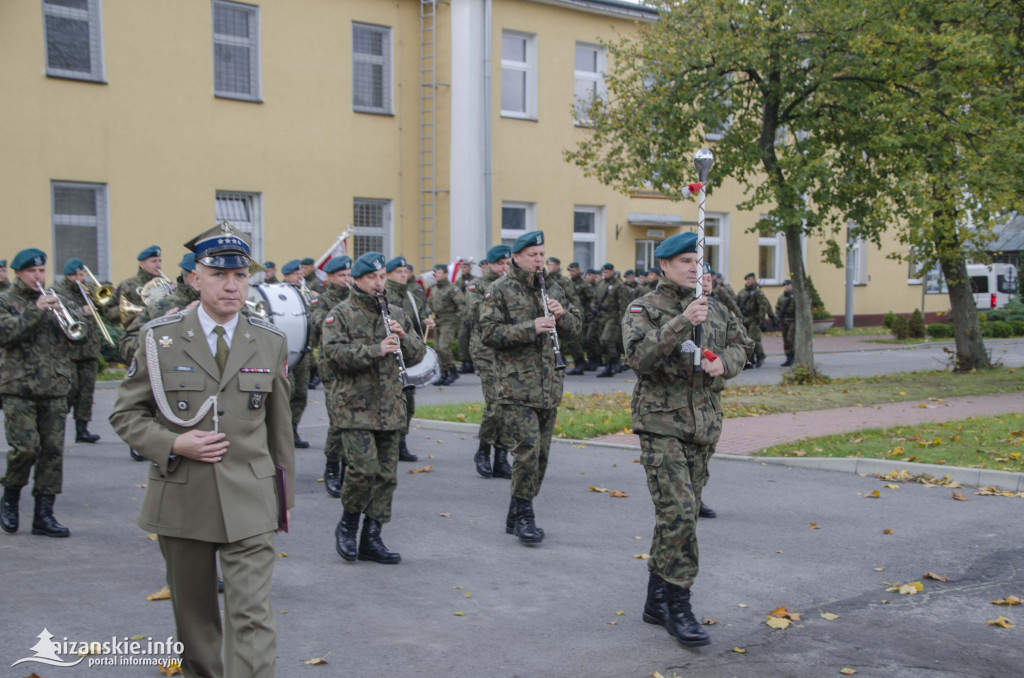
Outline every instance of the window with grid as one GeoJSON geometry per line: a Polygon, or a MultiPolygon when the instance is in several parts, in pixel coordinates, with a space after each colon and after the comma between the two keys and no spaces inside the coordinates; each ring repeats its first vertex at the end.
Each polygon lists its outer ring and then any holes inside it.
{"type": "Polygon", "coordinates": [[[599,267],[598,261],[601,235],[603,231],[603,209],[599,207],[589,207],[577,206],[574,210],[573,241],[573,261],[579,262],[581,270],[599,267]]]}
{"type": "Polygon", "coordinates": [[[263,261],[263,232],[261,194],[255,193],[224,191],[216,191],[216,200],[215,215],[217,223],[227,221],[237,230],[245,234],[250,244],[250,254],[254,261],[263,261]]]}
{"type": "Polygon", "coordinates": [[[260,99],[259,8],[255,6],[217,0],[213,0],[214,76],[215,96],[256,101],[260,99]]]}
{"type": "Polygon", "coordinates": [[[575,115],[577,124],[585,125],[590,122],[588,110],[592,103],[604,94],[604,82],[601,74],[604,69],[605,51],[599,46],[582,43],[576,43],[575,52],[574,81],[574,97],[575,115]]]}
{"type": "Polygon", "coordinates": [[[104,73],[100,0],[43,0],[43,8],[46,44],[46,71],[48,75],[69,78],[97,81],[103,81],[104,73]]]}
{"type": "Polygon", "coordinates": [[[354,211],[352,229],[352,249],[349,253],[354,259],[368,252],[379,252],[390,258],[390,247],[391,201],[382,199],[367,199],[357,198],[354,202],[354,211]]]}
{"type": "Polygon", "coordinates": [[[763,285],[775,285],[780,284],[784,277],[781,273],[783,269],[782,258],[784,251],[784,234],[780,233],[776,234],[763,228],[759,234],[758,282],[763,285]]]}
{"type": "Polygon", "coordinates": [[[503,31],[501,53],[501,116],[535,119],[537,115],[536,94],[536,35],[503,31]]]}
{"type": "Polygon", "coordinates": [[[74,257],[80,258],[98,278],[106,280],[110,276],[109,255],[109,234],[106,184],[63,182],[53,181],[51,185],[53,245],[52,271],[60,271],[67,260],[74,257]]]}
{"type": "Polygon", "coordinates": [[[526,232],[535,229],[534,205],[530,203],[503,202],[502,207],[501,240],[501,244],[512,245],[517,238],[526,232]]]}
{"type": "Polygon", "coordinates": [[[391,74],[391,28],[353,22],[353,109],[360,112],[384,113],[388,114],[392,112],[391,74]]]}

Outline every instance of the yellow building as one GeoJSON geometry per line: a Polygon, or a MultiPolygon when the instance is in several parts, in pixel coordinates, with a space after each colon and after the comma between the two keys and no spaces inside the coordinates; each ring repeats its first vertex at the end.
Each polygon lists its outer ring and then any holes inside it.
{"type": "MultiPolygon", "coordinates": [[[[696,221],[695,202],[672,203],[656,195],[622,196],[565,163],[561,153],[589,132],[571,114],[577,99],[602,92],[606,58],[599,42],[657,17],[651,10],[620,0],[265,0],[257,3],[200,0],[7,0],[0,4],[0,206],[0,259],[32,245],[48,251],[55,271],[68,257],[79,256],[101,277],[117,281],[135,272],[135,254],[153,243],[163,246],[166,270],[173,271],[188,238],[225,218],[251,235],[255,257],[279,261],[322,254],[344,230],[354,229],[349,251],[404,255],[421,267],[485,253],[487,247],[534,227],[547,231],[549,253],[594,268],[609,260],[621,269],[648,266],[657,243],[696,221]]],[[[737,184],[726,181],[708,200],[708,253],[711,264],[739,287],[746,272],[757,271],[772,299],[786,273],[784,242],[751,232],[760,214],[735,209],[743,194],[737,184]]],[[[878,249],[857,246],[855,309],[861,319],[920,306],[922,286],[878,249]]],[[[818,243],[806,242],[808,269],[831,312],[843,314],[845,272],[821,263],[818,243]]],[[[928,297],[927,311],[946,309],[946,296],[928,297]]]]}

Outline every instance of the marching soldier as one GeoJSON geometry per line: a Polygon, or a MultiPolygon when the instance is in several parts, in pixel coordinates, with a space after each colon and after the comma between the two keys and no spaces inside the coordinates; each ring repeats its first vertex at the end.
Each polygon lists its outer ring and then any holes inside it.
{"type": "Polygon", "coordinates": [[[731,318],[724,308],[706,297],[694,298],[700,272],[696,252],[696,234],[682,233],[664,240],[655,251],[663,274],[656,290],[631,303],[624,316],[622,332],[627,360],[638,378],[631,401],[633,428],[640,436],[641,454],[654,507],[656,522],[648,566],[650,573],[643,620],[661,625],[684,646],[704,646],[711,641],[692,611],[689,592],[698,571],[696,525],[702,487],[706,481],[708,457],[721,432],[720,394],[725,380],[741,372],[750,344],[737,319],[731,318]],[[706,353],[702,359],[700,372],[695,373],[693,353],[680,350],[686,340],[692,342],[696,325],[702,327],[704,346],[716,355],[712,361],[706,353]]]}
{"type": "Polygon", "coordinates": [[[612,263],[606,263],[602,268],[602,280],[599,284],[595,293],[596,299],[593,311],[597,317],[597,322],[599,329],[599,337],[603,367],[596,377],[610,377],[617,373],[620,364],[618,343],[621,330],[621,322],[622,314],[619,307],[621,283],[618,279],[612,263]]]}
{"type": "Polygon", "coordinates": [[[277,269],[275,261],[267,261],[263,263],[264,275],[264,282],[270,284],[276,284],[280,282],[277,277],[277,269]]]}
{"type": "Polygon", "coordinates": [[[7,270],[8,268],[6,259],[0,259],[0,294],[10,288],[11,284],[8,279],[8,274],[7,270]]]}
{"type": "Polygon", "coordinates": [[[289,426],[286,338],[276,327],[253,316],[241,316],[249,288],[249,244],[225,222],[195,238],[186,245],[195,255],[200,304],[193,310],[156,319],[144,328],[144,339],[122,383],[110,421],[118,435],[152,462],[138,521],[140,528],[157,534],[165,564],[178,637],[184,645],[182,669],[187,676],[271,677],[275,673],[276,635],[269,594],[274,561],[274,531],[288,530],[289,512],[294,503],[294,452],[289,426]],[[222,618],[218,601],[217,556],[224,579],[225,611],[222,618]]]}
{"type": "MultiPolygon", "coordinates": [[[[578,309],[582,309],[581,301],[571,280],[562,275],[560,258],[551,256],[546,260],[547,270],[544,277],[548,287],[557,284],[561,289],[568,302],[578,309]]],[[[562,348],[565,355],[573,357],[573,368],[566,371],[566,375],[580,375],[584,373],[585,354],[579,336],[566,342],[562,348]]],[[[578,263],[575,264],[578,272],[578,263]]]]}
{"type": "Polygon", "coordinates": [[[757,284],[756,275],[752,272],[745,275],[745,288],[739,293],[738,305],[742,313],[742,319],[748,336],[754,343],[754,352],[751,357],[751,362],[754,367],[761,367],[764,362],[764,353],[762,345],[762,335],[761,326],[766,315],[771,318],[772,322],[777,324],[774,312],[769,302],[757,284]]]}
{"type": "Polygon", "coordinates": [[[99,435],[89,432],[88,425],[91,420],[94,391],[99,368],[100,340],[99,328],[95,324],[101,320],[85,310],[80,284],[85,280],[84,263],[78,257],[67,260],[63,268],[63,280],[55,285],[55,289],[62,298],[77,300],[75,305],[83,307],[85,334],[83,341],[71,343],[71,387],[68,397],[68,412],[72,412],[76,427],[76,443],[94,443],[101,439],[99,435]]]}
{"type": "Polygon", "coordinates": [[[78,307],[68,299],[39,291],[45,279],[46,253],[32,248],[20,251],[10,263],[16,277],[15,283],[0,295],[0,359],[4,366],[0,387],[5,403],[5,433],[9,447],[6,460],[6,471],[0,481],[5,490],[0,504],[0,525],[5,532],[14,533],[19,529],[19,506],[21,490],[28,482],[35,466],[32,493],[35,499],[32,534],[53,537],[69,537],[70,531],[53,516],[55,496],[61,492],[65,425],[71,381],[71,347],[77,342],[69,339],[70,326],[56,319],[63,305],[73,322],[83,322],[78,307]]]}
{"type": "Polygon", "coordinates": [[[335,532],[337,552],[345,561],[367,560],[393,565],[401,561],[400,554],[387,549],[381,538],[381,526],[390,520],[392,497],[397,484],[398,433],[405,423],[406,409],[398,354],[409,364],[415,364],[425,356],[425,345],[414,330],[410,319],[396,306],[387,306],[387,325],[382,307],[386,279],[385,260],[381,253],[369,252],[357,258],[352,270],[353,285],[350,297],[330,311],[324,321],[322,347],[327,361],[336,369],[339,408],[334,421],[341,430],[346,468],[341,492],[342,516],[335,532]],[[361,513],[365,516],[358,546],[356,541],[361,513]]]}
{"type": "Polygon", "coordinates": [[[199,293],[194,284],[193,274],[195,270],[194,254],[188,251],[179,264],[180,271],[179,282],[173,293],[149,305],[133,319],[125,329],[119,344],[118,351],[123,362],[128,365],[139,347],[139,333],[144,325],[154,319],[170,314],[189,310],[199,304],[199,293]]]}
{"type": "MultiPolygon", "coordinates": [[[[310,443],[301,438],[298,431],[298,426],[308,403],[308,391],[311,375],[311,364],[313,360],[308,350],[302,356],[296,365],[289,370],[288,378],[291,385],[291,401],[293,436],[294,447],[298,449],[309,449],[310,443]]],[[[288,262],[281,269],[284,282],[291,284],[301,290],[304,285],[304,279],[300,261],[296,259],[288,262]]],[[[308,293],[305,297],[311,315],[318,302],[317,294],[305,284],[308,293]]]]}
{"type": "Polygon", "coordinates": [[[787,367],[793,364],[795,357],[795,320],[796,310],[792,284],[791,280],[787,279],[783,282],[783,293],[779,296],[776,306],[776,321],[781,324],[781,328],[784,344],[785,362],[780,366],[787,367]]]}
{"type": "Polygon", "coordinates": [[[512,478],[512,467],[508,461],[508,444],[505,438],[498,401],[498,389],[495,370],[495,350],[485,344],[482,339],[479,316],[481,305],[491,285],[507,273],[512,250],[506,245],[497,245],[489,249],[483,264],[483,275],[473,280],[467,288],[467,307],[472,319],[473,331],[471,341],[471,350],[474,364],[479,372],[485,401],[485,406],[478,434],[479,446],[474,456],[474,462],[477,472],[484,477],[512,478]],[[491,460],[491,449],[494,446],[493,466],[491,460]]]}
{"type": "Polygon", "coordinates": [[[586,271],[585,283],[586,287],[586,294],[580,293],[581,300],[586,296],[588,304],[584,310],[584,328],[582,339],[587,357],[587,371],[597,371],[601,366],[600,325],[598,321],[598,305],[597,288],[601,278],[601,271],[591,268],[586,271]]]}
{"type": "Polygon", "coordinates": [[[326,458],[324,474],[325,489],[330,496],[339,499],[343,480],[341,432],[335,422],[335,412],[338,405],[337,399],[336,378],[332,367],[327,363],[322,346],[322,332],[324,319],[331,310],[350,295],[352,258],[348,256],[333,257],[324,265],[323,270],[327,276],[326,291],[318,297],[318,303],[310,310],[311,332],[311,345],[319,347],[319,354],[316,361],[324,386],[326,407],[330,423],[326,438],[324,453],[326,458]]]}
{"type": "Polygon", "coordinates": [[[552,331],[568,339],[577,336],[581,325],[579,311],[567,303],[561,289],[557,285],[548,290],[547,305],[543,305],[540,285],[543,281],[544,235],[541,230],[520,235],[512,245],[512,266],[506,275],[492,283],[479,310],[480,331],[483,343],[495,350],[495,381],[497,385],[497,399],[510,440],[515,440],[510,507],[506,520],[506,532],[515,534],[523,544],[540,544],[545,533],[535,523],[533,500],[539,493],[546,468],[558,406],[562,398],[564,377],[555,368],[552,331]]]}
{"type": "Polygon", "coordinates": [[[574,357],[574,368],[566,373],[576,375],[582,374],[586,371],[595,369],[588,358],[594,354],[587,351],[585,339],[590,322],[592,299],[592,287],[588,284],[587,279],[583,276],[578,262],[571,262],[567,269],[569,273],[568,285],[571,287],[577,303],[577,308],[581,311],[583,319],[583,325],[579,336],[568,344],[568,350],[574,357]]]}
{"type": "Polygon", "coordinates": [[[308,290],[318,295],[325,291],[326,287],[316,274],[315,261],[312,257],[307,257],[302,259],[300,263],[301,275],[308,290]]]}
{"type": "Polygon", "coordinates": [[[451,349],[451,344],[456,338],[465,302],[465,298],[457,286],[452,285],[447,278],[448,268],[447,264],[435,264],[433,271],[436,281],[429,297],[429,307],[434,316],[437,329],[435,348],[441,367],[441,379],[434,384],[443,386],[452,384],[459,376],[455,368],[455,362],[451,349]]]}
{"type": "Polygon", "coordinates": [[[124,280],[118,284],[112,299],[102,312],[107,319],[121,328],[126,327],[134,317],[133,315],[123,318],[120,309],[122,298],[135,307],[144,307],[145,303],[138,291],[149,282],[160,275],[162,264],[162,256],[160,247],[155,244],[141,251],[137,257],[138,269],[135,275],[124,280]]]}
{"type": "MultiPolygon", "coordinates": [[[[421,281],[416,278],[413,265],[407,261],[406,265],[407,271],[407,291],[412,295],[417,311],[417,317],[422,317],[426,328],[426,320],[429,319],[429,306],[427,296],[421,281]]],[[[430,327],[434,327],[434,322],[431,318],[430,323],[430,327]]],[[[427,334],[424,334],[425,339],[427,334]]]]}
{"type": "MultiPolygon", "coordinates": [[[[470,348],[472,324],[464,303],[462,320],[458,334],[458,346],[460,365],[458,372],[462,374],[470,374],[474,372],[474,366],[472,360],[470,348]]],[[[456,285],[465,298],[468,285],[473,279],[472,266],[477,262],[471,257],[460,262],[456,285]]]]}
{"type": "Polygon", "coordinates": [[[712,290],[709,296],[725,306],[734,315],[742,319],[742,313],[740,309],[735,295],[727,284],[724,283],[722,275],[716,271],[711,271],[712,279],[712,290]]]}

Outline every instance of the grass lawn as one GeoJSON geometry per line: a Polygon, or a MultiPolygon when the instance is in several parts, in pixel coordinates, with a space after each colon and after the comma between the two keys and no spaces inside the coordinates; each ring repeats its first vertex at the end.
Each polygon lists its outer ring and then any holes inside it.
{"type": "Polygon", "coordinates": [[[1024,412],[990,417],[977,417],[942,423],[864,430],[849,434],[840,434],[806,440],[798,443],[775,446],[761,451],[755,456],[788,457],[871,458],[1006,471],[1024,472],[1024,412]]]}
{"type": "MultiPolygon", "coordinates": [[[[876,405],[891,402],[950,398],[964,396],[1024,391],[1024,371],[1009,369],[993,369],[961,375],[940,371],[902,373],[877,377],[838,379],[826,385],[806,386],[729,386],[723,393],[723,410],[725,418],[825,409],[863,405],[876,405]]],[[[617,392],[610,394],[580,395],[566,394],[559,409],[555,437],[583,439],[619,432],[630,432],[630,393],[617,392]]],[[[480,423],[484,404],[476,403],[418,406],[415,416],[427,419],[480,423]]]]}

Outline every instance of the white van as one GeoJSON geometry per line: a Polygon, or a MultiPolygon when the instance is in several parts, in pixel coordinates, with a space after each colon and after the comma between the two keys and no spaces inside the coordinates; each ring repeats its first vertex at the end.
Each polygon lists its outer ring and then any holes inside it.
{"type": "Polygon", "coordinates": [[[1011,264],[1001,263],[984,265],[980,264],[967,264],[967,271],[971,281],[977,309],[994,309],[1004,307],[1018,291],[1017,269],[1011,264]]]}

